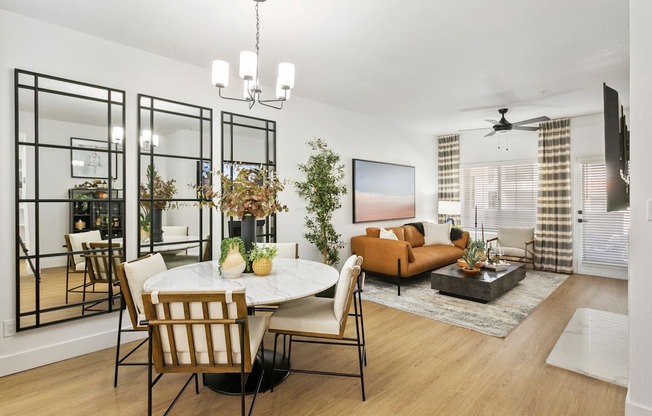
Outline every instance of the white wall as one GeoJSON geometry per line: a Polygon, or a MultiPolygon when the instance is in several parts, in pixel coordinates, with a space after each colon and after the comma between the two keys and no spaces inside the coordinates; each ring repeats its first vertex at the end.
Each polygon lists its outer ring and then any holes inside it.
{"type": "MultiPolygon", "coordinates": [[[[278,172],[284,178],[301,179],[296,164],[305,162],[310,152],[304,142],[315,137],[324,137],[335,151],[339,152],[346,167],[349,190],[351,186],[351,158],[358,158],[411,165],[416,165],[417,219],[431,219],[435,218],[436,164],[436,144],[433,138],[395,127],[389,124],[301,98],[301,70],[297,67],[297,87],[291,100],[281,112],[256,106],[251,112],[243,105],[220,100],[210,83],[209,62],[203,69],[6,12],[0,11],[0,141],[0,195],[14,195],[13,69],[18,68],[126,90],[126,178],[135,178],[125,184],[128,247],[127,258],[134,258],[137,238],[137,132],[137,94],[141,93],[213,108],[215,148],[219,149],[220,111],[229,111],[277,121],[278,132],[277,143],[278,172]]],[[[19,333],[13,337],[0,339],[0,376],[114,345],[117,325],[117,314],[111,314],[19,333]]],[[[281,196],[281,201],[290,207],[290,212],[278,215],[278,236],[280,241],[299,241],[301,258],[320,260],[319,253],[302,238],[305,203],[290,187],[281,196]]],[[[9,271],[0,275],[0,320],[13,319],[15,311],[15,281],[14,248],[9,239],[3,239],[0,245],[0,264],[6,265],[9,271]]],[[[347,243],[342,255],[349,253],[348,242],[352,235],[362,233],[368,224],[352,224],[351,199],[349,194],[343,201],[343,207],[335,216],[336,227],[347,243]]],[[[0,199],[0,229],[14,230],[14,203],[12,197],[0,199]]],[[[216,228],[214,235],[221,235],[216,228]]]]}
{"type": "Polygon", "coordinates": [[[631,173],[632,181],[630,197],[632,219],[630,235],[630,265],[629,295],[630,343],[629,387],[626,403],[626,416],[652,416],[652,335],[652,326],[649,321],[652,314],[652,303],[650,299],[652,292],[652,278],[649,265],[650,249],[652,245],[652,218],[645,214],[652,208],[652,164],[649,159],[652,152],[652,142],[650,138],[650,116],[652,109],[652,51],[649,44],[652,37],[652,3],[648,0],[630,0],[630,86],[631,140],[631,173]]]}

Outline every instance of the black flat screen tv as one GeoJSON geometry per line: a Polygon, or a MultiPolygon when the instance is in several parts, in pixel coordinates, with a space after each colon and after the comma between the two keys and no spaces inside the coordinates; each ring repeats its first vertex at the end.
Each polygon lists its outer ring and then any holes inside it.
{"type": "Polygon", "coordinates": [[[629,208],[629,134],[623,109],[620,103],[617,91],[603,84],[604,117],[606,178],[607,196],[607,212],[623,210],[629,208]]]}

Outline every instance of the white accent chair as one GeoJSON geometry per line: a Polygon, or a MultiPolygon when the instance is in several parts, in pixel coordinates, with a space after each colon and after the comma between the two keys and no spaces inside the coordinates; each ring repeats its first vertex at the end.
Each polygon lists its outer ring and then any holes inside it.
{"type": "Polygon", "coordinates": [[[487,244],[493,242],[497,243],[492,247],[501,246],[504,252],[503,259],[527,263],[531,263],[534,269],[534,228],[518,227],[499,227],[497,231],[497,236],[487,240],[487,244]]]}
{"type": "Polygon", "coordinates": [[[124,306],[120,308],[118,332],[116,350],[114,381],[114,387],[117,387],[118,377],[118,370],[120,366],[133,366],[140,365],[147,366],[148,362],[125,362],[126,359],[148,341],[148,338],[143,339],[138,345],[133,348],[122,357],[120,351],[122,333],[129,332],[140,332],[147,331],[147,326],[140,323],[145,320],[145,316],[142,298],[143,286],[145,281],[150,277],[160,272],[167,270],[164,260],[160,254],[153,255],[149,254],[138,259],[117,265],[117,274],[122,296],[123,304],[128,311],[132,326],[131,328],[122,328],[124,306]]]}
{"type": "Polygon", "coordinates": [[[86,262],[82,252],[84,249],[82,243],[97,242],[101,241],[102,237],[99,229],[86,232],[74,233],[64,235],[66,249],[70,253],[67,257],[66,278],[66,305],[69,301],[69,293],[73,292],[82,293],[84,288],[84,283],[80,284],[70,288],[70,273],[86,274],[86,262]]]}
{"type": "MultiPolygon", "coordinates": [[[[366,366],[366,351],[362,310],[361,294],[363,282],[360,272],[363,257],[352,255],[344,264],[337,284],[334,298],[308,297],[283,303],[271,316],[268,331],[275,334],[274,343],[273,370],[276,366],[275,360],[279,335],[289,335],[288,360],[289,362],[293,342],[317,343],[322,344],[345,346],[357,346],[359,371],[355,373],[330,372],[292,368],[285,370],[291,372],[361,378],[362,401],[365,401],[364,374],[364,366],[366,366]],[[344,336],[348,316],[354,316],[356,327],[356,338],[344,336]],[[354,313],[349,313],[352,302],[354,306],[354,313]]],[[[285,340],[282,346],[285,352],[285,340]]]]}
{"type": "MultiPolygon", "coordinates": [[[[200,393],[197,374],[218,373],[240,373],[241,413],[245,415],[245,383],[251,372],[258,352],[262,346],[268,320],[267,316],[248,316],[244,288],[231,291],[201,292],[160,292],[144,293],[143,298],[150,338],[148,384],[148,415],[152,414],[152,387],[164,373],[192,373],[166,412],[166,415],[194,377],[196,394],[200,393]],[[152,362],[158,376],[152,381],[152,362]]],[[[251,414],[264,374],[264,369],[260,374],[249,412],[251,414]]]]}
{"type": "Polygon", "coordinates": [[[298,248],[298,243],[257,243],[258,246],[273,246],[277,247],[277,257],[284,258],[299,259],[298,248]]]}

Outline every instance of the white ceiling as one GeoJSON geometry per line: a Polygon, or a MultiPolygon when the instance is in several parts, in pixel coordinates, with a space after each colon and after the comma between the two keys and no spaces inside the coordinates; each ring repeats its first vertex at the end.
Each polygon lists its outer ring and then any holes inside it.
{"type": "MultiPolygon", "coordinates": [[[[421,131],[434,134],[454,133],[458,130],[490,126],[484,119],[499,119],[498,107],[510,107],[507,119],[513,122],[542,115],[552,118],[574,116],[602,112],[602,82],[618,90],[624,106],[629,104],[629,2],[622,0],[321,0],[271,0],[260,3],[261,25],[261,82],[273,86],[278,62],[293,62],[296,66],[296,81],[292,96],[299,96],[397,123],[421,131]]],[[[209,69],[213,58],[230,61],[232,76],[237,70],[239,50],[253,50],[255,37],[254,1],[248,0],[55,0],[0,0],[0,8],[209,69]]],[[[233,80],[229,95],[241,94],[240,83],[233,80]]]]}

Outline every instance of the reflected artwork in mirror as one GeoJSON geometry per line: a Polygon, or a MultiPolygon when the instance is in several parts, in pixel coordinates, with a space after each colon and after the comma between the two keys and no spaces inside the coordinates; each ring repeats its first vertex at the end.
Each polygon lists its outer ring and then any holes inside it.
{"type": "MultiPolygon", "coordinates": [[[[234,179],[237,175],[238,169],[245,168],[255,169],[262,166],[269,172],[274,172],[276,168],[276,122],[222,111],[222,172],[234,179]]],[[[260,243],[267,242],[276,242],[276,213],[264,218],[257,218],[255,224],[255,241],[260,243]]],[[[222,238],[242,236],[242,225],[240,219],[236,217],[232,217],[222,214],[222,238]]]]}
{"type": "Polygon", "coordinates": [[[140,222],[139,256],[149,253],[161,253],[168,268],[194,263],[211,259],[211,245],[212,213],[210,208],[201,206],[198,199],[197,186],[199,182],[211,184],[210,169],[212,165],[212,109],[141,94],[138,98],[138,124],[140,155],[139,160],[139,192],[138,215],[140,222]]]}
{"type": "Polygon", "coordinates": [[[15,99],[16,183],[15,200],[16,230],[16,284],[17,304],[16,329],[20,331],[114,311],[120,307],[119,288],[115,285],[115,265],[124,259],[125,244],[122,240],[125,223],[123,191],[124,165],[123,139],[125,112],[125,92],[117,89],[16,69],[14,73],[15,99]]]}

